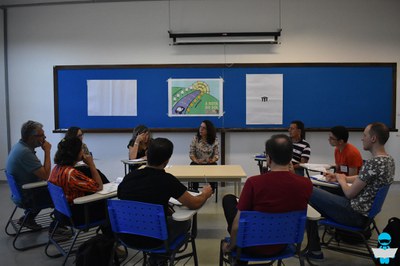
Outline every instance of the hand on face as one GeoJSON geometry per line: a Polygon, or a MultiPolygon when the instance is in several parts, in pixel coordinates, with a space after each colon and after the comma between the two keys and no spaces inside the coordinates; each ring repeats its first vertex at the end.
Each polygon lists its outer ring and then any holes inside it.
{"type": "Polygon", "coordinates": [[[149,134],[148,132],[144,132],[144,133],[139,134],[136,139],[137,144],[138,143],[147,142],[149,134]]]}
{"type": "Polygon", "coordinates": [[[48,153],[51,149],[52,145],[48,142],[45,140],[43,140],[42,144],[41,142],[41,147],[45,152],[48,151],[48,153]]]}
{"type": "Polygon", "coordinates": [[[92,165],[94,165],[93,157],[90,155],[83,154],[82,157],[83,162],[89,166],[92,165]]]}

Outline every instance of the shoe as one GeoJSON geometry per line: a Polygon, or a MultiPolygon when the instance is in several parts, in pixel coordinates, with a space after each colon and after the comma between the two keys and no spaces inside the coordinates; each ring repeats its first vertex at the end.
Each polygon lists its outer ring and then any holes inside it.
{"type": "Polygon", "coordinates": [[[115,249],[115,253],[118,259],[119,263],[123,262],[128,256],[128,253],[126,248],[122,245],[118,245],[115,249]]]}
{"type": "Polygon", "coordinates": [[[27,219],[24,224],[23,223],[25,216],[22,216],[17,222],[17,224],[21,226],[23,224],[23,226],[32,230],[37,231],[42,229],[42,227],[39,223],[38,225],[34,219],[27,219]]]}
{"type": "Polygon", "coordinates": [[[320,262],[324,261],[324,256],[322,252],[320,250],[319,252],[307,251],[304,255],[304,257],[308,259],[308,260],[317,261],[315,262],[320,262]]]}

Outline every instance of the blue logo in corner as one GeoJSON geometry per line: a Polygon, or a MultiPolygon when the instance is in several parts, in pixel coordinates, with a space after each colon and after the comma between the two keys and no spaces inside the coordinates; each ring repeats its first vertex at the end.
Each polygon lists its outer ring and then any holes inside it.
{"type": "Polygon", "coordinates": [[[379,260],[381,264],[389,264],[390,259],[395,257],[396,251],[397,253],[397,248],[390,248],[391,238],[391,237],[388,233],[384,232],[378,236],[378,241],[381,246],[379,247],[381,248],[372,248],[375,258],[379,258],[379,260]]]}

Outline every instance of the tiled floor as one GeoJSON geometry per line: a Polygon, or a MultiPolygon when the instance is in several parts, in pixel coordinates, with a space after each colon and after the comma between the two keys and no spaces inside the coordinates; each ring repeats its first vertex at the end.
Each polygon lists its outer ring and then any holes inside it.
{"type": "MultiPolygon", "coordinates": [[[[220,195],[217,203],[212,199],[207,202],[199,212],[198,217],[198,236],[196,240],[197,247],[197,251],[199,255],[199,265],[218,265],[219,250],[219,245],[220,239],[226,236],[226,223],[223,214],[221,204],[221,198],[224,194],[233,192],[233,186],[228,186],[220,188],[220,195]]],[[[42,247],[22,252],[15,251],[12,246],[12,237],[7,236],[3,229],[0,237],[0,265],[44,265],[61,265],[63,259],[50,259],[45,255],[42,247]]],[[[376,219],[379,228],[382,229],[390,217],[395,216],[400,216],[400,206],[399,202],[400,188],[400,183],[392,185],[382,211],[376,219]]],[[[331,251],[324,251],[326,259],[319,265],[350,265],[355,266],[374,265],[370,260],[358,257],[346,255],[331,251]]],[[[0,217],[0,223],[3,228],[13,208],[13,204],[9,198],[9,192],[7,183],[0,181],[0,202],[2,213],[0,217]]],[[[298,265],[298,259],[292,258],[284,261],[287,266],[294,265],[298,265]]],[[[68,265],[72,265],[73,259],[70,259],[68,265]]],[[[134,265],[131,261],[125,265],[134,265]]],[[[191,260],[186,265],[193,265],[191,260]]],[[[44,234],[40,237],[44,238],[48,235],[44,234]]],[[[132,250],[129,254],[133,254],[132,250]]],[[[185,265],[180,263],[179,265],[185,265]]]]}

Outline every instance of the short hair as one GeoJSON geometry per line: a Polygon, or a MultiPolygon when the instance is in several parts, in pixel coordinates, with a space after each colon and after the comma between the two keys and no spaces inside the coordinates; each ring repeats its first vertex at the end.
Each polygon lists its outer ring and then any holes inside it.
{"type": "Polygon", "coordinates": [[[150,142],[147,152],[147,157],[148,165],[153,166],[158,166],[165,162],[166,161],[172,156],[173,150],[173,143],[169,140],[165,138],[156,138],[150,142]]]}
{"type": "Polygon", "coordinates": [[[295,124],[298,130],[299,128],[301,131],[301,139],[305,139],[305,127],[303,122],[299,120],[295,120],[290,123],[291,124],[295,124]]]}
{"type": "Polygon", "coordinates": [[[37,134],[38,130],[42,129],[43,127],[44,126],[40,123],[35,121],[29,120],[22,125],[21,130],[21,138],[23,141],[27,141],[30,136],[37,134]]]}
{"type": "MultiPolygon", "coordinates": [[[[207,143],[211,145],[214,144],[216,137],[216,129],[212,122],[209,120],[203,120],[202,123],[204,123],[206,125],[207,133],[207,143]]],[[[198,141],[201,141],[201,138],[199,130],[198,129],[197,134],[198,141]]]]}
{"type": "Polygon", "coordinates": [[[347,142],[349,137],[349,133],[347,129],[343,126],[335,126],[330,129],[330,131],[337,139],[338,140],[343,140],[346,144],[347,142]]]}
{"type": "Polygon", "coordinates": [[[69,127],[65,135],[65,138],[77,137],[79,130],[81,130],[81,128],[80,127],[72,126],[73,127],[69,127]]]}
{"type": "Polygon", "coordinates": [[[75,163],[78,158],[78,156],[82,149],[82,141],[77,137],[72,137],[70,138],[63,138],[59,143],[57,147],[58,149],[55,155],[54,160],[55,164],[62,165],[67,165],[71,166],[75,163]]]}
{"type": "Polygon", "coordinates": [[[370,124],[370,135],[372,136],[376,136],[378,140],[379,144],[383,145],[386,143],[390,136],[388,127],[383,123],[379,122],[375,122],[370,124]]]}
{"type": "Polygon", "coordinates": [[[266,153],[271,159],[274,162],[279,165],[285,165],[289,164],[292,159],[293,151],[293,144],[289,136],[288,136],[284,134],[274,134],[270,139],[266,141],[265,147],[266,153]]]}

